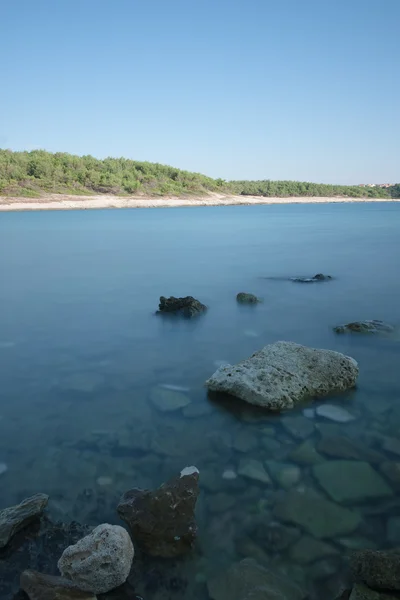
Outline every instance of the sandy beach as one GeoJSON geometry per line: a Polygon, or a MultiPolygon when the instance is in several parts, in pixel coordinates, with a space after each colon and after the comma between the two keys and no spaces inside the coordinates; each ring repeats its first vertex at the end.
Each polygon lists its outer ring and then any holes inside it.
{"type": "Polygon", "coordinates": [[[0,196],[0,211],[58,210],[77,210],[123,208],[161,208],[207,206],[273,204],[316,203],[343,203],[366,202],[382,202],[399,201],[394,199],[331,197],[290,197],[286,198],[278,197],[233,196],[211,193],[206,196],[194,197],[172,197],[168,196],[156,198],[152,197],[142,197],[138,196],[124,197],[108,195],[81,196],[58,194],[49,194],[36,198],[8,197],[0,196]]]}

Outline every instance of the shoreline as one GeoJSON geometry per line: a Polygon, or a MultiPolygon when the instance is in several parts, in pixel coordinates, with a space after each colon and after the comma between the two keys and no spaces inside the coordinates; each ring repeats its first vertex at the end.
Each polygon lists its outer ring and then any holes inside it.
{"type": "Polygon", "coordinates": [[[260,205],[283,204],[301,204],[386,202],[400,202],[400,199],[374,198],[322,197],[286,197],[232,196],[222,194],[211,193],[206,196],[192,197],[176,197],[168,196],[157,198],[134,196],[126,197],[107,195],[81,196],[62,194],[49,194],[36,198],[8,197],[0,196],[0,211],[25,211],[48,210],[81,210],[127,208],[162,208],[208,206],[260,205]]]}

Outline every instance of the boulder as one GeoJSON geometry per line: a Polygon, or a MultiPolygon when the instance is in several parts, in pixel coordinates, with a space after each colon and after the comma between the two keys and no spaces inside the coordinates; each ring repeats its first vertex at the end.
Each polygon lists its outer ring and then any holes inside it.
{"type": "Polygon", "coordinates": [[[238,303],[243,304],[256,304],[262,301],[254,295],[253,294],[241,292],[237,294],[236,299],[238,303]]]}
{"type": "Polygon", "coordinates": [[[251,404],[274,410],[280,410],[292,408],[297,404],[307,399],[325,396],[331,393],[344,391],[354,386],[358,375],[358,365],[354,359],[334,351],[309,348],[292,342],[280,341],[265,347],[247,359],[233,366],[229,365],[222,366],[205,382],[210,391],[229,393],[251,404]]]}
{"type": "Polygon", "coordinates": [[[292,281],[302,283],[324,282],[332,280],[332,276],[321,274],[323,273],[319,273],[311,277],[298,277],[292,278],[292,281]]]}
{"type": "Polygon", "coordinates": [[[98,594],[105,593],[125,583],[131,569],[134,553],[132,542],[126,530],[119,526],[106,524],[102,524],[97,527],[88,535],[80,540],[74,545],[67,547],[58,562],[58,567],[63,577],[71,581],[82,590],[98,594]]]}
{"type": "Polygon", "coordinates": [[[19,504],[0,511],[0,550],[5,547],[16,533],[41,517],[50,497],[44,494],[37,494],[24,500],[19,504]]]}
{"type": "Polygon", "coordinates": [[[33,570],[27,570],[22,573],[20,580],[20,587],[26,593],[30,600],[96,600],[96,596],[90,592],[86,592],[81,590],[68,580],[60,577],[43,574],[33,570]]]}
{"type": "Polygon", "coordinates": [[[394,327],[380,320],[367,320],[361,321],[352,322],[334,327],[334,331],[339,334],[346,333],[363,333],[368,334],[387,333],[391,333],[394,331],[394,327]]]}
{"type": "Polygon", "coordinates": [[[179,298],[172,297],[168,298],[161,296],[160,298],[158,314],[167,313],[180,315],[187,318],[191,318],[200,314],[208,308],[198,300],[190,296],[179,298]]]}
{"type": "Polygon", "coordinates": [[[284,600],[303,600],[306,596],[301,589],[287,578],[280,577],[272,571],[261,566],[253,559],[249,558],[243,560],[234,564],[226,571],[218,575],[207,583],[209,595],[212,600],[284,600]]]}
{"type": "Polygon", "coordinates": [[[354,577],[360,580],[368,586],[380,590],[400,590],[400,554],[395,552],[387,552],[371,550],[362,550],[352,554],[350,561],[350,566],[354,577]]]}
{"type": "Polygon", "coordinates": [[[168,557],[175,557],[190,551],[194,543],[197,532],[197,526],[195,520],[195,507],[199,491],[199,471],[194,467],[187,467],[181,472],[180,476],[172,479],[154,491],[135,489],[130,490],[123,495],[117,509],[120,516],[128,525],[133,537],[145,552],[153,556],[168,557]]]}
{"type": "MultiPolygon", "coordinates": [[[[349,596],[343,598],[346,600],[398,600],[399,596],[371,589],[371,588],[362,584],[355,584],[349,596]]],[[[340,598],[337,600],[341,600],[340,598]]]]}

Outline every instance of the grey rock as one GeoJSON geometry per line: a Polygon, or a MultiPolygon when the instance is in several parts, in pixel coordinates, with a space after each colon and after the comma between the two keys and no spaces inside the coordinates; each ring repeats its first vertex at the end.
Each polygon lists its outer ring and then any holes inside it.
{"type": "Polygon", "coordinates": [[[262,463],[262,462],[255,459],[242,459],[239,464],[238,470],[238,474],[249,479],[257,481],[268,485],[272,484],[271,480],[262,463]]]}
{"type": "Polygon", "coordinates": [[[393,491],[382,478],[368,463],[359,461],[333,460],[313,466],[313,472],[314,476],[325,491],[333,500],[340,503],[347,502],[356,502],[388,497],[393,495],[393,491]]]}
{"type": "Polygon", "coordinates": [[[285,494],[283,498],[276,501],[274,508],[274,516],[282,521],[299,526],[316,538],[331,538],[352,533],[358,528],[362,521],[361,515],[356,512],[329,501],[310,489],[303,492],[295,490],[291,490],[285,494]]]}
{"type": "Polygon", "coordinates": [[[362,550],[354,553],[350,559],[350,567],[354,577],[360,580],[368,586],[380,590],[400,590],[400,554],[392,552],[386,552],[370,550],[362,550]]]}
{"type": "Polygon", "coordinates": [[[24,500],[19,504],[0,511],[0,549],[5,547],[16,533],[41,517],[47,505],[49,497],[44,494],[37,494],[24,500]]]}
{"type": "Polygon", "coordinates": [[[198,480],[200,476],[194,466],[191,474],[185,474],[185,469],[180,476],[172,479],[154,491],[135,489],[130,490],[123,495],[117,509],[120,516],[128,525],[133,537],[145,552],[153,556],[170,557],[175,557],[190,551],[196,538],[197,530],[194,512],[199,490],[198,480]]]}
{"type": "Polygon", "coordinates": [[[170,313],[182,316],[186,318],[191,318],[199,315],[207,310],[207,307],[198,300],[190,296],[180,298],[170,297],[168,298],[161,296],[160,300],[158,313],[170,313]]]}
{"type": "Polygon", "coordinates": [[[237,294],[236,299],[238,303],[245,304],[256,304],[262,301],[254,295],[249,293],[248,293],[241,292],[237,294]]]}
{"type": "Polygon", "coordinates": [[[291,435],[297,439],[303,440],[308,437],[313,433],[314,429],[314,425],[312,421],[303,416],[299,415],[300,416],[292,416],[284,417],[281,422],[283,426],[291,435]]]}
{"type": "Polygon", "coordinates": [[[246,430],[240,430],[238,434],[234,436],[232,447],[236,450],[240,452],[246,453],[257,448],[258,444],[258,439],[256,434],[253,430],[249,430],[245,429],[246,430]]]}
{"type": "Polygon", "coordinates": [[[302,564],[306,564],[314,562],[318,559],[321,559],[328,556],[335,556],[339,554],[338,550],[331,545],[323,541],[316,539],[311,536],[302,536],[290,549],[290,556],[295,561],[302,564]]]}
{"type": "Polygon", "coordinates": [[[188,406],[191,402],[190,398],[184,393],[166,389],[159,387],[154,387],[150,392],[150,400],[160,411],[165,412],[172,412],[188,406]]]}
{"type": "Polygon", "coordinates": [[[336,405],[328,404],[319,405],[316,409],[316,414],[321,417],[340,423],[346,423],[355,420],[355,417],[348,411],[342,407],[336,405]]]}
{"type": "Polygon", "coordinates": [[[206,383],[207,387],[212,391],[228,393],[249,403],[272,410],[279,410],[292,408],[298,403],[304,400],[346,390],[354,386],[358,375],[358,366],[355,360],[337,352],[310,348],[290,342],[277,342],[264,348],[247,359],[234,366],[229,365],[220,367],[206,383]]]}
{"type": "Polygon", "coordinates": [[[341,325],[334,327],[334,331],[341,334],[344,333],[363,333],[367,334],[386,333],[391,333],[394,331],[394,327],[380,320],[367,320],[363,321],[352,322],[347,324],[341,325]]]}
{"type": "Polygon", "coordinates": [[[208,588],[209,596],[213,600],[303,600],[306,596],[302,590],[296,585],[290,582],[287,578],[279,577],[273,572],[261,566],[253,559],[247,558],[234,564],[225,572],[218,575],[213,579],[208,582],[208,588]]]}
{"type": "Polygon", "coordinates": [[[30,600],[96,600],[96,596],[90,592],[86,592],[81,590],[70,581],[64,578],[43,574],[33,570],[26,570],[21,574],[20,583],[20,588],[26,593],[30,600]]]}
{"type": "Polygon", "coordinates": [[[306,440],[301,444],[297,446],[290,452],[289,457],[291,460],[301,465],[313,465],[325,462],[323,457],[318,453],[312,441],[310,440],[306,440]]]}
{"type": "Polygon", "coordinates": [[[134,549],[130,537],[126,530],[117,525],[101,524],[74,545],[66,548],[58,562],[58,567],[63,577],[69,579],[82,590],[96,594],[105,593],[125,583],[130,572],[134,555],[134,549]]]}
{"type": "Polygon", "coordinates": [[[297,484],[300,480],[301,476],[301,470],[298,466],[287,463],[282,463],[278,461],[269,460],[265,462],[265,464],[268,472],[274,481],[282,487],[288,489],[292,487],[297,484]]]}
{"type": "Polygon", "coordinates": [[[340,435],[328,435],[323,437],[317,444],[317,450],[322,453],[334,458],[362,460],[372,463],[381,463],[385,458],[378,452],[364,445],[356,440],[340,435]]]}
{"type": "Polygon", "coordinates": [[[362,584],[355,584],[353,588],[349,597],[348,596],[349,600],[398,600],[399,596],[378,591],[370,588],[362,584]]]}

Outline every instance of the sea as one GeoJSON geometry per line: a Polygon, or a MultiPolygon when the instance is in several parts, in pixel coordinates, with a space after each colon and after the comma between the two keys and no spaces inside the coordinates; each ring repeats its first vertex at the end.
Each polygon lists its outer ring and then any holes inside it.
{"type": "MultiPolygon", "coordinates": [[[[101,523],[122,524],[115,509],[123,492],[136,487],[154,490],[192,464],[200,470],[200,492],[196,509],[198,536],[193,552],[178,561],[144,559],[142,571],[133,584],[137,597],[124,592],[111,598],[167,599],[172,598],[209,598],[208,582],[238,561],[249,557],[303,587],[311,599],[334,598],[338,587],[347,585],[349,553],[357,548],[394,548],[400,545],[400,340],[397,329],[400,324],[400,203],[319,204],[72,211],[9,212],[0,214],[0,510],[38,492],[49,494],[48,518],[65,523],[76,522],[93,527],[101,523]],[[356,389],[324,400],[317,399],[283,414],[268,414],[233,398],[209,395],[204,383],[221,364],[241,361],[268,344],[282,340],[339,351],[358,360],[360,372],[356,389]],[[208,307],[206,314],[194,319],[165,318],[156,314],[160,296],[194,296],[208,307]],[[380,319],[394,326],[393,335],[335,334],[334,326],[363,319],[380,319]],[[236,302],[238,292],[254,293],[263,301],[246,307],[236,302]],[[311,277],[319,272],[332,276],[330,281],[304,284],[292,281],[296,277],[311,277]],[[340,511],[326,534],[326,504],[340,511]],[[350,511],[357,514],[357,526],[343,525],[350,511]],[[297,504],[300,494],[311,502],[297,504]]],[[[18,578],[0,557],[4,599],[18,592],[18,578]]]]}

